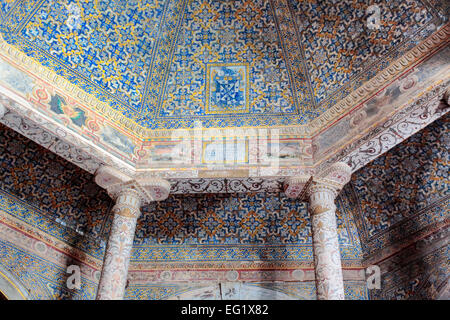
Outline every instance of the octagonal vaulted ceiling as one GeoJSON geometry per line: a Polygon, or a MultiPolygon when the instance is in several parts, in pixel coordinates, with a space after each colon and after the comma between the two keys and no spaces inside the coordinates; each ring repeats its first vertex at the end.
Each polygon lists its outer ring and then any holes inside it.
{"type": "Polygon", "coordinates": [[[220,127],[305,125],[321,114],[386,67],[392,61],[432,32],[439,20],[435,10],[424,1],[395,1],[379,3],[383,20],[378,31],[367,28],[367,8],[373,1],[268,1],[258,0],[236,1],[155,1],[74,1],[26,0],[22,1],[2,1],[2,33],[5,40],[26,54],[117,111],[124,118],[115,122],[130,121],[149,129],[193,128],[195,120],[201,120],[203,127],[220,127]]]}
{"type": "MultiPolygon", "coordinates": [[[[414,103],[426,92],[432,92],[426,98],[437,102],[450,79],[449,38],[450,28],[444,2],[438,1],[369,1],[363,0],[341,1],[261,0],[229,1],[201,0],[94,1],[8,0],[0,4],[0,99],[0,103],[77,148],[67,157],[65,149],[58,154],[92,172],[103,163],[123,169],[131,174],[138,170],[204,167],[223,162],[222,141],[215,143],[213,137],[228,138],[228,130],[237,142],[230,148],[235,169],[263,166],[273,160],[288,169],[284,175],[298,174],[320,166],[320,171],[334,161],[345,161],[355,170],[364,164],[352,156],[368,137],[373,138],[394,114],[406,110],[396,124],[415,108],[414,103]],[[192,157],[173,135],[177,128],[189,132],[189,138],[199,142],[199,154],[192,157]],[[379,28],[368,27],[368,20],[377,12],[367,9],[374,6],[380,10],[379,28]],[[257,136],[268,145],[263,147],[249,137],[257,136]],[[200,137],[192,135],[201,125],[200,137]],[[258,129],[256,133],[234,129],[258,129]],[[260,133],[267,128],[278,132],[260,133]]],[[[39,143],[36,131],[25,133],[18,117],[10,115],[1,121],[39,143]]],[[[434,106],[426,121],[406,133],[398,132],[395,144],[440,116],[440,112],[434,106]]],[[[388,149],[383,148],[370,154],[371,158],[388,149]]],[[[232,176],[248,176],[252,174],[239,172],[232,176]]]]}

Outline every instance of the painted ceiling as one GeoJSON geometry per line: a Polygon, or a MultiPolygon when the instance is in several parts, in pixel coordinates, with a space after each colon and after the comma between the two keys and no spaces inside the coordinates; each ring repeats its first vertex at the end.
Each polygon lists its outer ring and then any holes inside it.
{"type": "Polygon", "coordinates": [[[307,1],[295,0],[199,1],[193,0],[95,1],[5,0],[0,5],[0,32],[7,42],[85,91],[91,94],[121,115],[117,123],[131,122],[147,129],[194,128],[194,120],[201,120],[203,127],[257,127],[307,124],[384,69],[394,60],[423,40],[442,24],[442,18],[428,1],[307,1]],[[367,26],[367,6],[377,4],[381,11],[380,29],[370,30],[367,26]]]}
{"type": "Polygon", "coordinates": [[[420,237],[420,230],[428,228],[428,234],[449,223],[450,195],[449,167],[450,163],[449,145],[450,141],[450,115],[445,115],[378,158],[356,172],[352,177],[352,181],[344,189],[342,195],[349,198],[351,203],[355,204],[354,210],[356,222],[360,233],[362,246],[366,256],[373,255],[377,253],[396,242],[407,242],[408,238],[420,237]]]}
{"type": "Polygon", "coordinates": [[[447,114],[353,174],[352,181],[343,190],[341,197],[348,198],[353,207],[352,211],[357,225],[365,258],[365,265],[378,265],[382,271],[381,290],[371,290],[371,299],[409,299],[420,300],[449,299],[443,293],[448,286],[450,247],[448,240],[449,235],[450,189],[449,173],[450,157],[449,151],[450,137],[450,116],[447,114]]]}

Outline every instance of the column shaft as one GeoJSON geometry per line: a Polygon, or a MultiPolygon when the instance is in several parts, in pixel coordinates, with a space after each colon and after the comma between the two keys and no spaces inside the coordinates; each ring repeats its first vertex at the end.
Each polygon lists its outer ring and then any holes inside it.
{"type": "Polygon", "coordinates": [[[125,292],[130,256],[134,238],[137,219],[140,214],[140,206],[141,202],[138,192],[132,189],[128,189],[117,195],[116,204],[113,209],[114,216],[106,250],[104,260],[97,296],[97,300],[116,300],[123,299],[125,292]]]}
{"type": "Polygon", "coordinates": [[[344,300],[344,292],[342,270],[340,255],[335,213],[336,209],[334,202],[337,192],[330,187],[318,185],[313,185],[310,191],[310,209],[312,229],[314,259],[317,296],[319,300],[344,300]]]}

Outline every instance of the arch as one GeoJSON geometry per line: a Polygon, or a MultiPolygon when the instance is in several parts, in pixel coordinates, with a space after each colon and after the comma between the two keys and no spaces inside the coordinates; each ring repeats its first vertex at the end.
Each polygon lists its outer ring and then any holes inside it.
{"type": "MultiPolygon", "coordinates": [[[[208,285],[200,287],[189,288],[167,298],[169,300],[227,300],[231,299],[244,300],[298,300],[299,297],[292,296],[273,288],[267,288],[258,283],[247,283],[226,282],[218,284],[208,285]]],[[[305,299],[314,299],[311,297],[302,297],[305,299]]]]}
{"type": "Polygon", "coordinates": [[[28,292],[24,286],[20,284],[20,282],[8,271],[2,266],[0,266],[0,291],[2,295],[6,297],[6,299],[11,300],[27,300],[29,295],[28,292]]]}

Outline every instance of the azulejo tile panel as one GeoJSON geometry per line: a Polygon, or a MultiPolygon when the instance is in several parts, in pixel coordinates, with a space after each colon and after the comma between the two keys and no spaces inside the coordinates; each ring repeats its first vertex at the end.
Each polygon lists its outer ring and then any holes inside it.
{"type": "MultiPolygon", "coordinates": [[[[39,51],[48,53],[40,57],[40,62],[55,69],[59,73],[66,76],[76,84],[80,85],[89,92],[96,90],[103,93],[101,98],[111,101],[111,93],[117,101],[124,103],[132,110],[139,111],[142,97],[146,88],[150,70],[149,65],[150,60],[154,59],[154,50],[159,38],[164,37],[161,33],[161,24],[167,23],[165,19],[167,11],[174,8],[167,8],[168,1],[158,1],[131,3],[124,1],[65,1],[36,1],[34,14],[27,17],[21,17],[27,22],[25,26],[22,21],[8,21],[10,26],[24,42],[28,52],[33,55],[37,55],[39,51]]],[[[178,14],[174,12],[174,20],[178,14]]]]}
{"type": "Polygon", "coordinates": [[[422,1],[368,1],[364,0],[352,1],[315,1],[289,0],[299,30],[312,89],[317,103],[335,103],[386,66],[402,53],[400,43],[404,41],[409,42],[412,35],[417,42],[423,34],[419,36],[418,31],[429,32],[436,20],[437,12],[422,1]],[[372,30],[367,27],[368,16],[367,8],[372,5],[377,5],[380,11],[380,27],[376,30],[372,30]],[[376,68],[367,68],[372,63],[376,68]]]}
{"type": "Polygon", "coordinates": [[[350,199],[355,206],[355,219],[361,236],[361,240],[364,252],[368,254],[389,246],[401,240],[404,241],[419,231],[431,225],[444,221],[448,213],[449,195],[450,197],[448,170],[450,159],[448,151],[450,117],[446,115],[430,125],[362,168],[353,175],[351,184],[346,187],[344,191],[346,197],[350,199]]]}
{"type": "Polygon", "coordinates": [[[109,229],[108,211],[112,204],[111,200],[105,191],[95,184],[92,175],[47,150],[10,129],[0,124],[0,189],[35,207],[54,221],[60,223],[81,233],[97,237],[102,235],[109,229]]]}
{"type": "Polygon", "coordinates": [[[13,244],[4,241],[0,241],[0,265],[16,277],[24,287],[29,289],[29,299],[46,300],[90,300],[94,299],[97,288],[97,284],[83,277],[81,283],[82,285],[80,290],[68,290],[66,284],[67,274],[64,266],[58,265],[38,256],[18,248],[13,244]]]}
{"type": "MultiPolygon", "coordinates": [[[[172,195],[165,201],[151,204],[143,209],[143,213],[138,222],[132,256],[132,261],[168,261],[176,262],[191,261],[237,261],[241,260],[252,261],[310,261],[312,257],[312,245],[309,216],[306,204],[298,201],[286,198],[280,193],[249,193],[247,194],[213,194],[185,196],[172,195]]],[[[338,200],[338,231],[340,242],[342,259],[347,260],[359,260],[361,253],[357,232],[352,219],[352,214],[349,210],[350,206],[343,200],[338,200]]]]}
{"type": "Polygon", "coordinates": [[[125,119],[151,129],[193,128],[195,120],[201,119],[204,127],[224,127],[297,125],[308,123],[386,67],[395,59],[429,35],[444,22],[443,15],[427,2],[415,1],[337,1],[332,4],[322,1],[285,0],[280,1],[264,0],[230,1],[206,0],[124,1],[120,0],[46,1],[3,1],[0,12],[2,34],[6,41],[84,90],[119,111],[125,119]],[[207,69],[210,64],[247,64],[245,104],[240,94],[235,95],[232,110],[211,103],[211,85],[207,69]],[[368,30],[366,8],[374,3],[381,8],[381,27],[376,30],[368,30]]]}
{"type": "Polygon", "coordinates": [[[225,2],[221,1],[190,1],[186,9],[183,25],[180,29],[168,78],[166,92],[161,102],[160,116],[168,118],[179,116],[191,121],[194,116],[204,122],[205,127],[213,126],[220,127],[227,126],[226,122],[239,127],[251,121],[256,124],[255,116],[264,116],[264,114],[297,114],[296,107],[287,67],[283,59],[283,49],[278,39],[273,11],[268,1],[225,2]],[[245,90],[246,107],[237,109],[239,115],[224,108],[212,108],[211,101],[216,95],[209,91],[215,88],[216,81],[211,82],[214,70],[227,70],[238,69],[238,65],[246,65],[247,70],[243,75],[246,79],[245,87],[240,87],[245,90]],[[232,113],[229,117],[222,117],[218,115],[232,113]],[[207,115],[214,113],[214,117],[207,115]],[[180,95],[185,98],[180,100],[180,95]]]}

